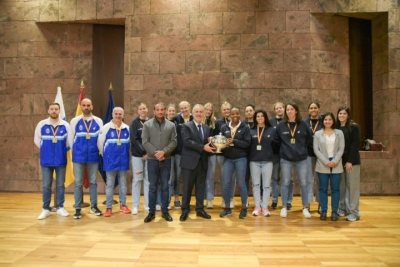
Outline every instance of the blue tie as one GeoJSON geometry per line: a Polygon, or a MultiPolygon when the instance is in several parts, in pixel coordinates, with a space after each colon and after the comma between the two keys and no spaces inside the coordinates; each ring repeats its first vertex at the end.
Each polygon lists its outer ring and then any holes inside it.
{"type": "Polygon", "coordinates": [[[201,124],[199,124],[197,125],[199,133],[199,138],[200,136],[201,141],[204,141],[203,134],[201,128],[201,124]]]}

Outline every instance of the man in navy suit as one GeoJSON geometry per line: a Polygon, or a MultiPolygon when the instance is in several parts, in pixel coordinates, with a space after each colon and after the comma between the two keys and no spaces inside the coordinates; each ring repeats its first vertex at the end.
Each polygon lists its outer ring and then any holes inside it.
{"type": "Polygon", "coordinates": [[[182,171],[183,182],[182,213],[180,217],[180,221],[186,221],[190,211],[190,201],[193,188],[195,185],[196,203],[196,216],[211,220],[211,216],[204,211],[205,182],[208,165],[208,159],[209,153],[214,153],[215,148],[213,148],[208,140],[212,134],[212,130],[206,125],[201,123],[204,116],[204,107],[197,103],[193,108],[192,113],[193,117],[193,121],[183,124],[181,134],[182,136],[183,146],[180,164],[182,171]]]}

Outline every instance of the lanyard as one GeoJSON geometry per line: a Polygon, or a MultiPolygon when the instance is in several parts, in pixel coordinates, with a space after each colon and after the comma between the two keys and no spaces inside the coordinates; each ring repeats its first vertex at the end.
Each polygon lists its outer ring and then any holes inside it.
{"type": "Polygon", "coordinates": [[[312,121],[310,118],[310,127],[312,131],[313,136],[314,135],[316,130],[319,123],[319,119],[317,122],[317,124],[316,122],[314,129],[312,126],[312,121]]]}
{"type": "Polygon", "coordinates": [[[261,142],[261,141],[265,128],[265,127],[262,128],[261,135],[259,132],[259,127],[257,127],[257,130],[258,144],[262,143],[261,142]]]}
{"type": "Polygon", "coordinates": [[[90,124],[88,128],[86,120],[83,120],[84,122],[85,127],[87,131],[86,138],[86,139],[90,139],[90,129],[92,125],[93,121],[93,118],[90,122],[90,124]]]}
{"type": "Polygon", "coordinates": [[[292,138],[294,138],[296,129],[297,127],[297,123],[296,123],[294,128],[293,131],[291,129],[289,123],[287,125],[288,127],[292,138]]]}
{"type": "Polygon", "coordinates": [[[53,135],[53,143],[57,143],[57,140],[56,135],[59,129],[59,126],[56,126],[55,129],[55,131],[52,126],[49,127],[51,128],[53,135]]]}

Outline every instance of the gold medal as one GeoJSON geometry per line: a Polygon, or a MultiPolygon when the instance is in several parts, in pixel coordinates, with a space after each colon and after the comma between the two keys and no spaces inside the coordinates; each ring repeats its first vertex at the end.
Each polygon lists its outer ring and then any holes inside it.
{"type": "Polygon", "coordinates": [[[52,141],[53,143],[57,143],[57,138],[55,137],[53,137],[52,141]]]}
{"type": "Polygon", "coordinates": [[[257,150],[261,150],[262,149],[261,145],[257,145],[257,150]]]}
{"type": "Polygon", "coordinates": [[[291,144],[295,144],[295,138],[291,138],[290,142],[291,144]]]}
{"type": "Polygon", "coordinates": [[[89,133],[86,134],[86,139],[90,139],[91,138],[89,133]]]}
{"type": "Polygon", "coordinates": [[[118,138],[117,143],[117,145],[120,146],[121,144],[121,142],[118,138]]]}

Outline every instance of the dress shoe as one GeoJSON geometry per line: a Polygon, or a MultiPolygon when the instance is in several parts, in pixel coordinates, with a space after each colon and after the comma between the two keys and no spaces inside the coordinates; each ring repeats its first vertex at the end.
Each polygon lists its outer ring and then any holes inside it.
{"type": "Polygon", "coordinates": [[[180,221],[186,221],[188,217],[189,214],[187,213],[182,213],[180,217],[180,221]]]}
{"type": "Polygon", "coordinates": [[[337,221],[338,220],[338,216],[337,212],[333,211],[331,215],[331,220],[333,221],[337,221]]]}
{"type": "Polygon", "coordinates": [[[199,211],[197,211],[196,215],[199,217],[201,217],[205,219],[211,219],[211,216],[208,214],[203,210],[199,211]]]}
{"type": "Polygon", "coordinates": [[[170,222],[174,220],[173,219],[168,212],[162,212],[162,218],[166,219],[165,220],[170,222]]]}
{"type": "Polygon", "coordinates": [[[155,219],[155,213],[149,213],[145,219],[144,220],[145,223],[148,223],[155,219]]]}

